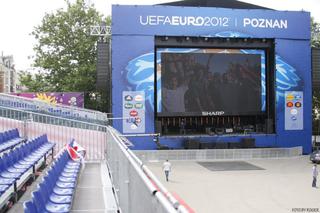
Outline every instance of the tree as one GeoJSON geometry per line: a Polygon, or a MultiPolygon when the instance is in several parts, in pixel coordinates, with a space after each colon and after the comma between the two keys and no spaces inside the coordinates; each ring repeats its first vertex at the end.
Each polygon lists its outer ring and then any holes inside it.
{"type": "Polygon", "coordinates": [[[313,91],[313,110],[312,108],[313,114],[313,133],[317,135],[319,135],[320,133],[320,92],[318,91],[313,91]]]}
{"type": "Polygon", "coordinates": [[[77,91],[81,92],[85,92],[85,107],[92,108],[95,104],[91,103],[96,100],[89,99],[89,94],[95,91],[96,71],[96,43],[99,37],[90,36],[90,26],[98,25],[103,21],[102,17],[94,7],[93,5],[87,5],[84,0],[77,0],[74,4],[66,0],[67,7],[65,10],[60,9],[53,13],[45,15],[40,25],[35,27],[32,33],[37,42],[34,47],[35,55],[34,66],[43,70],[33,76],[29,73],[25,72],[21,74],[22,84],[28,87],[30,91],[40,91],[73,92],[77,91]]]}
{"type": "Polygon", "coordinates": [[[313,17],[311,17],[311,43],[312,47],[320,48],[320,23],[315,22],[313,17]]]}
{"type": "Polygon", "coordinates": [[[28,91],[31,92],[42,92],[53,91],[52,89],[51,91],[51,86],[46,80],[43,74],[44,73],[39,72],[39,70],[36,74],[32,75],[30,72],[22,71],[18,73],[19,77],[20,84],[27,87],[28,91]]]}
{"type": "MultiPolygon", "coordinates": [[[[317,91],[313,90],[313,110],[312,108],[313,114],[313,130],[314,134],[319,134],[320,132],[320,91],[317,91]]],[[[315,48],[320,48],[320,23],[315,22],[312,16],[311,21],[311,46],[315,48]]]]}

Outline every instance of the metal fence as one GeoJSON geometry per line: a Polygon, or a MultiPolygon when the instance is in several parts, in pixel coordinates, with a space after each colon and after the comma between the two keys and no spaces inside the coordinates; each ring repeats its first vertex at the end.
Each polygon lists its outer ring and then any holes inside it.
{"type": "Polygon", "coordinates": [[[106,153],[107,157],[107,161],[112,180],[121,212],[140,213],[144,213],[181,212],[188,212],[163,186],[144,164],[135,156],[131,150],[129,150],[120,137],[120,135],[117,131],[110,127],[107,133],[107,146],[108,148],[106,153]]]}
{"type": "Polygon", "coordinates": [[[100,161],[104,159],[106,146],[106,135],[107,127],[105,126],[75,120],[26,111],[4,107],[0,106],[0,130],[2,131],[14,128],[18,128],[20,135],[28,139],[36,137],[42,134],[48,134],[48,140],[56,143],[56,151],[58,151],[73,139],[87,150],[86,159],[88,161],[100,161]]]}
{"type": "Polygon", "coordinates": [[[128,141],[124,138],[121,138],[119,133],[110,126],[103,126],[74,120],[31,112],[8,108],[0,106],[0,132],[12,128],[18,128],[21,135],[26,138],[32,138],[47,133],[49,141],[56,142],[57,152],[68,142],[73,138],[87,150],[86,161],[99,161],[106,160],[110,174],[115,195],[120,212],[127,213],[161,213],[166,212],[173,213],[180,212],[184,213],[188,212],[184,206],[179,203],[157,179],[145,165],[130,151],[126,145],[128,141]]]}
{"type": "Polygon", "coordinates": [[[222,160],[245,159],[250,159],[273,158],[278,158],[293,157],[302,155],[302,147],[294,147],[292,148],[265,148],[243,149],[214,149],[192,150],[141,150],[133,152],[143,161],[163,161],[167,159],[172,160],[222,160]]]}
{"type": "Polygon", "coordinates": [[[59,104],[50,104],[46,102],[34,99],[30,99],[28,98],[0,93],[0,106],[18,109],[33,112],[44,114],[52,115],[54,116],[72,119],[82,120],[82,121],[104,125],[108,124],[108,118],[107,113],[100,112],[98,111],[70,106],[59,104]]]}
{"type": "Polygon", "coordinates": [[[320,143],[320,135],[313,135],[312,138],[312,142],[315,143],[320,143]]]}

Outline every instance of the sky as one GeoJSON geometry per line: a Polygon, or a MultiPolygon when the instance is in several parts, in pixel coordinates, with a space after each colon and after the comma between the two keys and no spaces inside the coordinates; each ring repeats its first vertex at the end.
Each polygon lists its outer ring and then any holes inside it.
{"type": "MultiPolygon", "coordinates": [[[[42,19],[46,13],[51,13],[60,8],[64,8],[66,4],[64,0],[0,0],[0,25],[1,29],[0,38],[0,52],[4,55],[13,55],[14,59],[14,63],[17,70],[31,70],[32,59],[30,59],[33,54],[33,48],[35,41],[30,34],[33,30],[34,27],[40,25],[42,19]]],[[[320,0],[242,0],[242,1],[278,10],[301,11],[299,10],[309,11],[316,21],[320,23],[320,0]]],[[[127,5],[131,5],[133,1],[127,0],[87,0],[88,3],[93,3],[99,12],[105,16],[111,15],[111,4],[127,5]]],[[[170,2],[170,0],[135,0],[134,4],[145,5],[160,4],[158,3],[170,2]]]]}

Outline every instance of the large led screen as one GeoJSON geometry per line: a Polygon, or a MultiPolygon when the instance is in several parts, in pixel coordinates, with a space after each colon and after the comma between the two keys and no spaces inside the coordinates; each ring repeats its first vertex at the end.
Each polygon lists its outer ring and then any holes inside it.
{"type": "Polygon", "coordinates": [[[248,115],[259,114],[264,111],[265,93],[265,62],[264,51],[260,50],[220,49],[215,49],[159,48],[157,51],[157,110],[158,116],[195,116],[204,115],[248,115]]]}

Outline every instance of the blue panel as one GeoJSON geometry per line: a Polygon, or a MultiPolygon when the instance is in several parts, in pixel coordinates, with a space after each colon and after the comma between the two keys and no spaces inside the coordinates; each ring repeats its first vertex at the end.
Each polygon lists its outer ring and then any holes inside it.
{"type": "Polygon", "coordinates": [[[133,146],[130,147],[130,149],[135,150],[155,150],[157,147],[156,143],[154,142],[153,141],[154,138],[150,136],[143,136],[139,137],[135,136],[130,136],[126,138],[132,142],[133,146]]]}
{"type": "MultiPolygon", "coordinates": [[[[154,133],[154,122],[153,107],[153,100],[154,96],[153,92],[154,82],[153,76],[154,68],[154,58],[148,58],[150,61],[143,61],[136,57],[144,54],[154,47],[154,38],[151,36],[131,36],[129,37],[120,36],[112,38],[112,83],[113,87],[112,92],[113,109],[112,107],[113,117],[123,117],[122,106],[123,106],[122,93],[124,91],[145,91],[145,99],[146,106],[145,111],[146,133],[154,133]],[[152,88],[152,92],[150,92],[150,87],[152,88]],[[133,71],[132,67],[136,68],[133,71]]],[[[121,132],[123,132],[122,120],[114,120],[113,126],[121,132]]]]}
{"type": "Polygon", "coordinates": [[[292,40],[276,39],[276,52],[278,56],[285,59],[285,64],[277,63],[277,105],[276,109],[277,115],[277,120],[276,124],[277,128],[277,145],[281,147],[303,146],[303,152],[308,154],[311,150],[312,112],[311,111],[312,106],[311,87],[311,50],[309,41],[299,40],[292,40]],[[304,103],[303,113],[304,117],[303,122],[303,130],[289,131],[285,131],[285,118],[284,95],[285,91],[291,91],[303,91],[303,105],[304,103]]]}
{"type": "Polygon", "coordinates": [[[212,35],[216,32],[220,32],[229,30],[234,31],[243,32],[251,34],[255,37],[274,38],[274,37],[285,38],[289,38],[310,39],[310,14],[307,12],[283,12],[271,10],[241,10],[235,9],[213,8],[185,7],[161,6],[112,6],[112,34],[133,35],[212,35]]]}
{"type": "MultiPolygon", "coordinates": [[[[267,135],[263,134],[257,135],[245,135],[239,136],[235,135],[231,136],[208,136],[210,135],[197,136],[181,137],[167,136],[160,137],[160,141],[161,145],[165,145],[172,149],[180,149],[184,147],[184,142],[189,139],[195,140],[201,142],[209,143],[214,142],[224,143],[233,142],[240,142],[242,138],[254,138],[257,147],[278,147],[276,143],[276,134],[267,135]]],[[[129,137],[128,139],[135,145],[129,148],[134,150],[147,149],[156,149],[156,145],[153,141],[153,137],[129,137]]],[[[293,146],[288,145],[289,148],[293,146]]],[[[297,146],[297,144],[294,145],[297,146]]]]}

